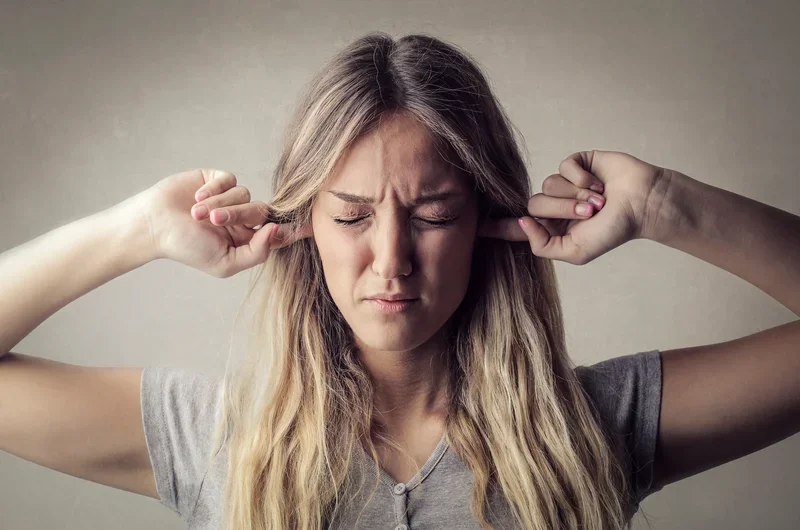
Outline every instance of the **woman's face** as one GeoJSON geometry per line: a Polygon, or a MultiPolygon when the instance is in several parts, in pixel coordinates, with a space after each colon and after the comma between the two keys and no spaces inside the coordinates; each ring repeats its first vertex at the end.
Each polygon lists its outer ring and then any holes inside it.
{"type": "Polygon", "coordinates": [[[453,313],[465,295],[470,274],[471,257],[477,229],[477,195],[462,174],[443,160],[430,140],[427,129],[403,114],[387,115],[378,129],[361,137],[344,156],[315,201],[312,211],[313,237],[321,257],[325,278],[331,295],[362,347],[387,351],[408,351],[428,341],[453,313]],[[413,299],[403,310],[389,308],[368,298],[399,293],[413,299]]]}

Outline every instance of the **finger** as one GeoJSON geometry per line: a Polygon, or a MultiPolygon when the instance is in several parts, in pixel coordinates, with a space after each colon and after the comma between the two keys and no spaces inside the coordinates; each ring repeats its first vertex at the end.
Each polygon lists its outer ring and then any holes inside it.
{"type": "MultiPolygon", "coordinates": [[[[211,222],[217,226],[231,226],[242,225],[252,229],[256,226],[265,224],[268,216],[269,210],[268,205],[260,200],[243,204],[235,204],[211,210],[209,217],[211,222]]],[[[199,207],[197,204],[192,211],[199,207]]]]}
{"type": "Polygon", "coordinates": [[[234,186],[234,187],[196,203],[192,208],[192,216],[196,219],[200,220],[210,213],[211,215],[211,221],[215,224],[222,224],[225,220],[222,214],[226,211],[221,211],[214,215],[214,211],[223,207],[250,203],[251,196],[249,191],[246,187],[240,186],[234,186]]]}
{"type": "Polygon", "coordinates": [[[559,173],[576,186],[582,188],[591,189],[592,185],[601,189],[594,189],[602,194],[604,184],[602,180],[591,172],[595,151],[592,151],[583,151],[574,153],[562,161],[559,166],[559,173]]]}
{"type": "Polygon", "coordinates": [[[550,234],[543,226],[531,218],[526,216],[520,219],[520,224],[528,237],[532,253],[540,257],[550,259],[563,261],[574,264],[581,264],[581,250],[575,243],[569,233],[563,236],[550,234]]]}
{"type": "Polygon", "coordinates": [[[565,219],[585,219],[591,217],[595,210],[594,206],[590,203],[574,199],[569,199],[554,197],[544,194],[536,194],[529,199],[527,207],[529,213],[534,217],[565,219]]]}
{"type": "MultiPolygon", "coordinates": [[[[484,221],[479,225],[477,235],[480,237],[497,238],[509,241],[523,241],[527,240],[527,236],[518,223],[518,218],[512,217],[484,221]]],[[[544,227],[552,236],[564,231],[559,229],[556,223],[561,222],[561,220],[548,219],[544,218],[536,218],[535,221],[544,227]]]]}
{"type": "Polygon", "coordinates": [[[195,194],[195,198],[197,202],[201,202],[205,198],[212,196],[217,195],[237,185],[237,179],[232,173],[225,171],[213,169],[201,169],[205,184],[198,189],[195,194]],[[204,192],[208,193],[207,197],[202,196],[204,192]]]}
{"type": "Polygon", "coordinates": [[[509,241],[527,241],[527,236],[518,223],[517,218],[509,218],[486,220],[479,225],[477,235],[481,237],[497,238],[509,241]]]}
{"type": "Polygon", "coordinates": [[[280,225],[278,230],[273,239],[272,248],[282,248],[302,239],[306,238],[313,237],[313,231],[309,222],[294,229],[291,225],[285,224],[280,225]]]}
{"type": "Polygon", "coordinates": [[[556,173],[549,176],[543,181],[542,188],[543,193],[548,196],[560,198],[568,198],[575,199],[581,202],[590,202],[594,207],[595,211],[599,211],[605,204],[605,197],[602,195],[584,188],[577,187],[560,174],[556,173]]]}
{"type": "Polygon", "coordinates": [[[248,244],[228,248],[228,252],[223,259],[223,267],[228,277],[247,269],[251,268],[264,262],[268,259],[271,251],[271,245],[274,241],[275,233],[279,227],[277,224],[270,223],[255,232],[248,244]]]}
{"type": "Polygon", "coordinates": [[[574,198],[578,199],[581,189],[568,180],[562,175],[558,173],[554,173],[545,178],[541,187],[543,193],[550,196],[564,198],[574,198]]]}

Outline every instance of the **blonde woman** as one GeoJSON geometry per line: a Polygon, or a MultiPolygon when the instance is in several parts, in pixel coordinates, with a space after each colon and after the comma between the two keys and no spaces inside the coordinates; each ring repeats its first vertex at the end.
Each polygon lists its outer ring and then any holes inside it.
{"type": "Polygon", "coordinates": [[[591,366],[573,366],[567,351],[553,259],[583,265],[632,239],[647,238],[681,250],[739,275],[800,314],[800,218],[623,153],[593,150],[574,153],[532,194],[517,135],[475,62],[456,46],[423,34],[394,39],[378,32],[356,40],[325,65],[304,94],[287,132],[269,204],[253,200],[232,173],[204,168],[175,174],[112,208],[60,228],[1,255],[0,282],[0,450],[74,476],[159,499],[194,529],[266,529],[369,528],[416,530],[440,528],[611,529],[626,527],[642,500],[665,485],[773,444],[800,429],[800,328],[796,322],[729,342],[676,350],[631,353],[591,366]],[[224,279],[253,267],[254,330],[241,362],[232,363],[219,380],[165,367],[113,369],[71,366],[9,351],[57,309],[113,278],[155,259],[171,259],[224,279]],[[52,282],[52,267],[74,270],[70,282],[52,282]]]}

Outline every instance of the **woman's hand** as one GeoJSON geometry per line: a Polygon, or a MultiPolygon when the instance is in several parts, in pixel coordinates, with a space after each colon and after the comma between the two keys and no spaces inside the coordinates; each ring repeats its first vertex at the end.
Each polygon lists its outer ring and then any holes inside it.
{"type": "Polygon", "coordinates": [[[148,222],[157,256],[174,260],[217,277],[226,278],[266,261],[272,248],[280,248],[312,234],[307,226],[293,236],[287,226],[269,223],[257,229],[267,218],[268,205],[260,201],[250,202],[250,192],[244,186],[237,186],[236,178],[232,173],[211,169],[196,169],[170,175],[143,192],[139,202],[142,213],[148,222]],[[210,194],[206,199],[200,195],[204,192],[210,194]]]}
{"type": "Polygon", "coordinates": [[[481,225],[478,235],[514,241],[529,241],[533,253],[538,256],[583,265],[630,240],[640,237],[643,228],[648,221],[648,204],[658,204],[659,200],[654,191],[668,188],[669,170],[648,163],[623,152],[591,150],[574,153],[560,163],[559,172],[546,178],[542,185],[542,193],[536,194],[528,201],[528,212],[533,216],[489,221],[481,225]],[[583,215],[576,212],[577,205],[588,205],[588,214],[583,215]],[[591,186],[599,187],[599,194],[589,190],[591,186]],[[596,206],[587,201],[600,199],[596,206]]]}

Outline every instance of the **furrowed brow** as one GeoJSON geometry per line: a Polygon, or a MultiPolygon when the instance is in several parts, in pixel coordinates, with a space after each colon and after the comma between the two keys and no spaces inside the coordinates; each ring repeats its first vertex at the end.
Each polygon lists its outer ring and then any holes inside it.
{"type": "MultiPolygon", "coordinates": [[[[445,191],[443,192],[431,193],[423,195],[411,202],[413,206],[446,201],[450,199],[461,197],[462,193],[454,191],[445,191]]],[[[372,197],[368,197],[332,190],[328,192],[345,202],[359,204],[372,204],[376,201],[372,197]]]]}

